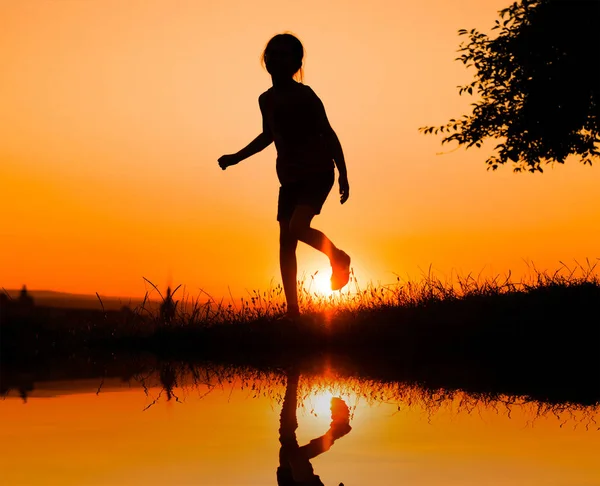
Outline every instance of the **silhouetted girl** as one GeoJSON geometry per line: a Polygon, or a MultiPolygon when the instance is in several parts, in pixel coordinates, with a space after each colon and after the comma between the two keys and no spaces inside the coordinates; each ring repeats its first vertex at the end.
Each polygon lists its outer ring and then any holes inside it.
{"type": "Polygon", "coordinates": [[[339,172],[340,203],[345,203],[349,196],[349,185],[342,147],[336,134],[330,125],[322,102],[310,87],[294,80],[297,75],[302,80],[303,45],[296,36],[286,33],[276,35],[269,41],[263,53],[262,59],[272,79],[273,86],[258,97],[263,120],[263,131],[251,143],[235,154],[224,155],[217,160],[223,170],[261,151],[274,141],[277,151],[276,169],[280,184],[277,218],[280,225],[280,263],[283,285],[287,303],[287,316],[293,317],[299,314],[297,291],[297,271],[296,248],[299,240],[328,255],[332,267],[331,288],[338,291],[349,281],[350,257],[336,246],[320,231],[311,227],[312,218],[319,213],[334,183],[334,166],[339,172]]]}

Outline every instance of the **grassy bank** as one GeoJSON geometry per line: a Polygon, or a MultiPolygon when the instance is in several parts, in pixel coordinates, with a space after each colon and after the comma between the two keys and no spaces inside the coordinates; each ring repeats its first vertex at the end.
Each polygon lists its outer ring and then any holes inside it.
{"type": "Polygon", "coordinates": [[[550,402],[596,403],[600,398],[600,283],[592,267],[589,271],[538,272],[528,281],[512,282],[507,279],[478,280],[468,277],[452,283],[429,277],[417,282],[398,282],[394,286],[361,288],[353,281],[350,291],[330,298],[318,297],[305,285],[301,297],[305,315],[296,322],[277,321],[283,310],[279,287],[263,293],[256,292],[237,303],[190,301],[169,316],[148,312],[143,306],[126,312],[98,312],[66,318],[49,319],[42,313],[4,314],[1,329],[2,367],[12,370],[48,365],[59,357],[67,358],[76,354],[98,355],[151,353],[161,361],[215,362],[257,367],[278,368],[328,355],[357,375],[385,380],[418,382],[432,387],[531,396],[550,402]]]}

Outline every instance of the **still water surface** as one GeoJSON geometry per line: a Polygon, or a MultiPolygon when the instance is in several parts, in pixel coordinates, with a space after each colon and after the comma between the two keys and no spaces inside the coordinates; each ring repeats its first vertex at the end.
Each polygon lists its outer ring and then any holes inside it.
{"type": "MultiPolygon", "coordinates": [[[[296,439],[300,447],[326,434],[312,445],[326,445],[325,450],[310,461],[315,473],[326,486],[399,485],[520,485],[571,486],[600,485],[600,430],[600,413],[597,407],[556,406],[501,397],[489,398],[456,392],[427,391],[419,387],[326,376],[299,377],[297,390],[294,386],[294,374],[200,373],[193,379],[179,380],[172,387],[159,384],[165,379],[157,374],[127,381],[105,379],[35,383],[25,402],[14,390],[0,402],[0,484],[5,485],[248,485],[276,485],[281,450],[280,421],[284,403],[297,417],[296,439]],[[339,395],[349,407],[351,430],[326,435],[331,422],[330,397],[339,395]]],[[[287,433],[296,427],[290,414],[287,433]]]]}

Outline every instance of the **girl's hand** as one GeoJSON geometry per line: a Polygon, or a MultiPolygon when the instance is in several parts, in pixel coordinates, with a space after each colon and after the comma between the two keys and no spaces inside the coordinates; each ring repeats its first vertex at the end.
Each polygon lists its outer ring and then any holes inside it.
{"type": "Polygon", "coordinates": [[[347,177],[347,175],[340,175],[338,180],[339,184],[340,199],[340,203],[343,204],[348,200],[349,196],[349,190],[350,192],[349,183],[347,177]]]}
{"type": "Polygon", "coordinates": [[[224,155],[219,158],[218,161],[220,167],[224,170],[228,167],[234,165],[238,164],[241,160],[240,159],[237,155],[233,154],[227,154],[229,155],[224,155]]]}

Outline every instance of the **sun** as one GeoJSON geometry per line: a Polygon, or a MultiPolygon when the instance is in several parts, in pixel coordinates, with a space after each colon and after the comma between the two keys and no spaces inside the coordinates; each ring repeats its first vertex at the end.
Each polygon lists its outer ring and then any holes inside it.
{"type": "Polygon", "coordinates": [[[321,269],[311,276],[312,279],[311,292],[315,292],[319,295],[325,297],[330,297],[335,292],[331,290],[330,276],[331,270],[327,270],[321,269]]]}
{"type": "Polygon", "coordinates": [[[310,404],[313,411],[315,415],[319,417],[324,416],[329,416],[331,412],[330,412],[332,393],[328,391],[321,392],[317,392],[314,396],[310,397],[310,404]]]}

